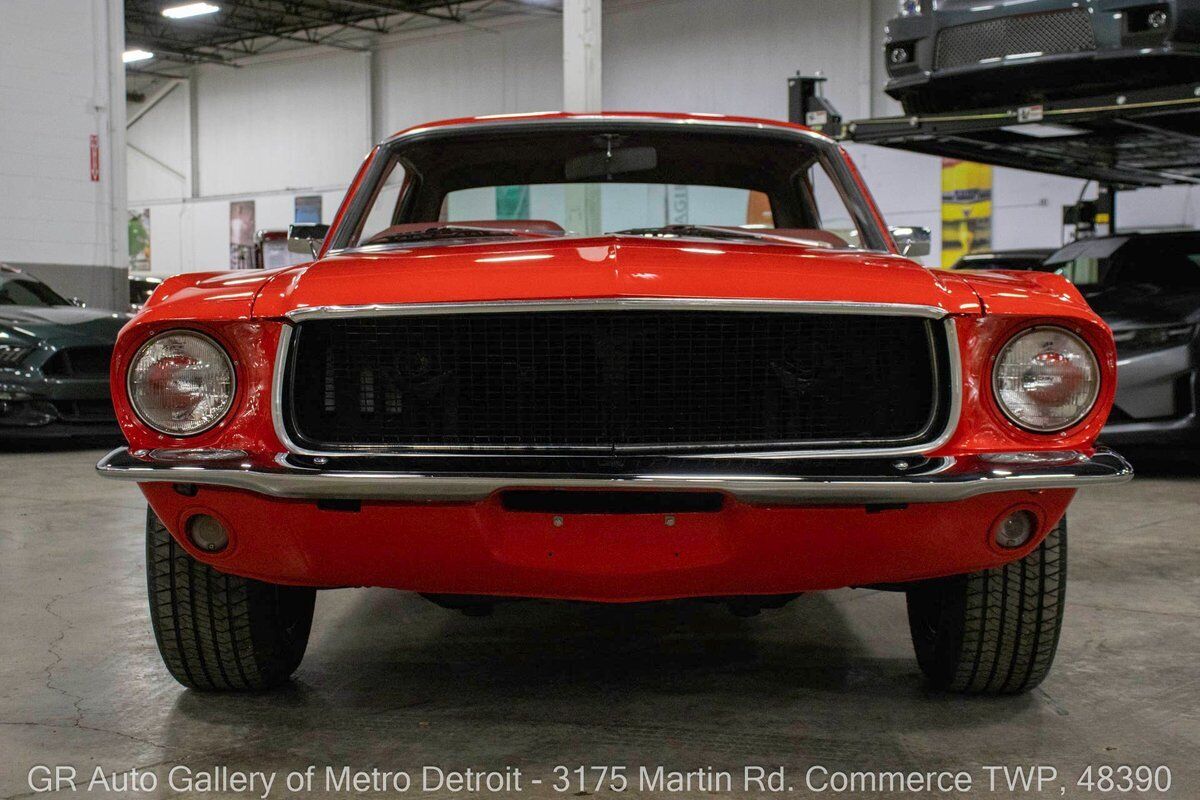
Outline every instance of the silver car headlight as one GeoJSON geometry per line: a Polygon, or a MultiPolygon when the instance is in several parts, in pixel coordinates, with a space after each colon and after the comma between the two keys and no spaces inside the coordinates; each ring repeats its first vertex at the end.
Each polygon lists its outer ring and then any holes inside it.
{"type": "Polygon", "coordinates": [[[996,359],[992,378],[994,395],[1003,413],[1021,428],[1040,433],[1058,432],[1079,423],[1091,410],[1099,394],[1100,382],[1100,369],[1093,350],[1075,334],[1059,327],[1037,327],[1018,333],[1007,342],[996,359]]]}
{"type": "Polygon", "coordinates": [[[1189,324],[1158,326],[1113,331],[1119,355],[1126,355],[1178,346],[1186,344],[1196,337],[1198,326],[1189,324]]]}
{"type": "Polygon", "coordinates": [[[158,432],[174,436],[196,435],[216,425],[232,408],[236,381],[233,365],[224,349],[213,339],[197,332],[176,330],[158,334],[142,345],[133,358],[127,371],[127,389],[132,408],[141,421],[158,432]]]}

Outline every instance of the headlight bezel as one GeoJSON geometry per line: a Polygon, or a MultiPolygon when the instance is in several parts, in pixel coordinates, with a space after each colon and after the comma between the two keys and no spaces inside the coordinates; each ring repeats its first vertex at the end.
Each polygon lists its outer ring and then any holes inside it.
{"type": "Polygon", "coordinates": [[[995,351],[989,372],[991,397],[1002,419],[1025,433],[1041,436],[1054,436],[1068,433],[1089,420],[1099,401],[1104,387],[1104,379],[1099,355],[1084,335],[1061,324],[1039,323],[1012,331],[995,351]],[[1020,340],[1040,332],[1053,332],[1074,341],[1088,359],[1094,376],[1088,401],[1069,423],[1049,426],[1038,426],[1023,419],[1011,409],[1002,397],[1000,383],[1000,371],[1005,363],[1005,356],[1020,340]]]}
{"type": "Polygon", "coordinates": [[[137,421],[155,433],[174,439],[191,439],[209,432],[230,418],[237,404],[239,384],[237,363],[230,349],[211,333],[190,328],[169,328],[153,334],[142,342],[125,365],[125,391],[130,410],[137,421]],[[157,424],[139,407],[134,390],[134,375],[141,358],[149,348],[167,337],[187,337],[202,341],[216,350],[229,373],[229,391],[220,413],[202,427],[184,432],[167,429],[157,424]]]}

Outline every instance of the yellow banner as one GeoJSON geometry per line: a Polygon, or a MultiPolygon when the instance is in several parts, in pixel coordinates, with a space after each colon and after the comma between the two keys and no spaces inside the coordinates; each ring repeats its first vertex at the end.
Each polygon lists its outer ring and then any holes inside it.
{"type": "Polygon", "coordinates": [[[951,159],[942,159],[942,267],[951,267],[966,253],[986,251],[991,248],[992,186],[992,167],[985,165],[951,159]]]}

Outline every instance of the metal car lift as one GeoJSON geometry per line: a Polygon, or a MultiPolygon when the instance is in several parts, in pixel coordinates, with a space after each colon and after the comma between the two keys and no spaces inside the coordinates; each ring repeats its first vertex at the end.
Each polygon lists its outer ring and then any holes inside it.
{"type": "Polygon", "coordinates": [[[789,118],[841,140],[895,148],[937,156],[1095,181],[1100,188],[1100,198],[1064,208],[1064,224],[1076,225],[1077,234],[1088,235],[1098,222],[1116,230],[1114,194],[1120,190],[1200,183],[1200,82],[1130,91],[1121,94],[1052,101],[1030,105],[976,109],[948,114],[875,118],[844,122],[820,92],[823,77],[796,76],[789,80],[789,118]]]}

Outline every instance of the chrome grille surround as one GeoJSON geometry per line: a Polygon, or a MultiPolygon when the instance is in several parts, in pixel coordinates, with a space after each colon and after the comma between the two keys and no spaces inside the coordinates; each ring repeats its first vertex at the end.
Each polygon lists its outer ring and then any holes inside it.
{"type": "MultiPolygon", "coordinates": [[[[880,446],[869,443],[833,443],[818,447],[791,448],[765,445],[723,453],[716,447],[694,453],[678,452],[679,457],[731,458],[768,458],[877,457],[929,453],[944,444],[955,431],[961,410],[962,376],[954,320],[943,309],[932,306],[901,304],[694,298],[622,298],[591,300],[519,301],[309,307],[286,314],[292,324],[314,319],[426,315],[509,313],[513,312],[654,309],[675,310],[772,311],[785,313],[908,316],[941,322],[932,329],[944,331],[946,373],[939,376],[937,381],[950,383],[946,391],[939,393],[949,405],[940,416],[945,426],[914,445],[880,446]]],[[[291,454],[335,458],[367,454],[398,457],[463,452],[452,447],[408,447],[394,448],[366,445],[332,450],[312,449],[298,444],[289,434],[284,418],[285,385],[289,374],[287,364],[294,327],[285,324],[277,350],[272,397],[272,414],[276,432],[291,454]]]]}

